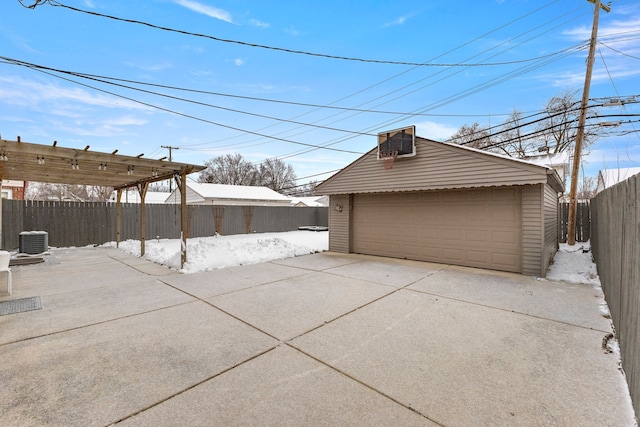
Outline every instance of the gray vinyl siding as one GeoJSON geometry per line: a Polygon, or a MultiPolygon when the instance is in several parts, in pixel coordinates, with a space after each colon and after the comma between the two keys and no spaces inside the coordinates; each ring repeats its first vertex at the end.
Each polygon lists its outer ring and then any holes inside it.
{"type": "Polygon", "coordinates": [[[548,178],[546,168],[467,149],[458,146],[417,138],[416,143],[416,156],[394,160],[392,169],[385,170],[381,161],[377,160],[376,148],[372,150],[320,185],[318,191],[324,194],[338,194],[401,191],[411,191],[520,185],[546,183],[548,178]]]}
{"type": "Polygon", "coordinates": [[[526,275],[539,276],[544,277],[546,270],[542,268],[542,251],[544,234],[543,233],[543,216],[544,212],[543,203],[543,184],[529,185],[523,187],[522,196],[522,231],[523,263],[522,274],[526,275]]]}
{"type": "Polygon", "coordinates": [[[329,211],[329,250],[334,252],[343,253],[350,253],[350,219],[351,211],[349,195],[334,195],[330,196],[329,211]],[[336,209],[337,206],[342,206],[342,211],[338,212],[336,209]]]}
{"type": "Polygon", "coordinates": [[[558,195],[556,191],[548,185],[544,185],[544,232],[543,265],[542,264],[543,269],[542,276],[544,276],[558,248],[558,195]]]}

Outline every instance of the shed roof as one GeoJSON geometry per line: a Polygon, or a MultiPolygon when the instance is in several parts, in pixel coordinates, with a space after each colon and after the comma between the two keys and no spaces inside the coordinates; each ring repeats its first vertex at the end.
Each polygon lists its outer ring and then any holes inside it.
{"type": "MultiPolygon", "coordinates": [[[[290,201],[289,198],[267,187],[261,186],[248,186],[234,185],[203,183],[187,182],[188,191],[191,191],[197,195],[200,200],[196,201],[214,200],[216,199],[242,201],[243,200],[251,201],[280,202],[287,205],[290,201]]],[[[167,201],[172,200],[178,190],[176,190],[168,197],[167,201]]],[[[194,200],[189,201],[194,203],[194,200]]]]}
{"type": "Polygon", "coordinates": [[[416,155],[412,157],[396,159],[391,170],[385,170],[382,161],[377,160],[377,148],[373,149],[319,185],[317,191],[326,194],[337,194],[435,190],[519,185],[549,183],[558,193],[563,191],[562,181],[554,169],[522,160],[454,144],[444,143],[416,137],[416,155]]]}
{"type": "Polygon", "coordinates": [[[204,170],[204,166],[144,158],[140,155],[135,157],[116,154],[117,150],[111,153],[103,153],[89,150],[89,145],[84,149],[59,147],[55,141],[52,145],[45,145],[23,142],[18,137],[17,141],[0,139],[0,179],[74,184],[107,186],[117,188],[131,187],[144,182],[154,182],[171,178],[176,174],[187,174],[204,170]]]}

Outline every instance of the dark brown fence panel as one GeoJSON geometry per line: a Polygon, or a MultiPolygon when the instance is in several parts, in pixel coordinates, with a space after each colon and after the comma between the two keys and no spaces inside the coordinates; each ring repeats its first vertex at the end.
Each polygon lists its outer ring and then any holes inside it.
{"type": "MultiPolygon", "coordinates": [[[[116,205],[112,203],[90,203],[4,200],[2,208],[3,214],[3,228],[2,247],[11,250],[19,249],[19,232],[36,230],[47,231],[49,235],[49,245],[55,247],[84,246],[114,241],[116,237],[116,205]]],[[[260,207],[254,207],[252,218],[252,232],[268,232],[296,230],[299,226],[312,225],[328,226],[328,208],[260,207]]],[[[146,239],[165,238],[180,238],[180,205],[148,204],[146,208],[145,233],[146,239]]],[[[214,211],[211,206],[193,205],[188,207],[190,237],[199,237],[215,235],[214,211]]],[[[140,239],[140,204],[122,203],[121,240],[140,239]]],[[[225,206],[221,230],[222,235],[242,234],[246,232],[245,218],[242,206],[225,206]]]]}
{"type": "Polygon", "coordinates": [[[640,413],[640,238],[640,176],[637,175],[598,194],[592,201],[592,248],[605,297],[610,310],[620,344],[623,368],[625,372],[636,414],[640,413]]]}
{"type": "MultiPolygon", "coordinates": [[[[591,216],[590,201],[581,201],[577,202],[576,211],[576,216],[575,239],[579,242],[585,242],[591,239],[591,216]]],[[[569,202],[561,202],[559,205],[559,225],[558,234],[560,243],[566,243],[567,239],[568,218],[569,206],[569,202]]]]}

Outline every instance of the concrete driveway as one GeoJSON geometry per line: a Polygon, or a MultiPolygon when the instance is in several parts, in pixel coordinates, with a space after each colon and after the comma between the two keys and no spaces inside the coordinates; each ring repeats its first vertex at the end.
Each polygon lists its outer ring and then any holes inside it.
{"type": "Polygon", "coordinates": [[[600,310],[601,291],[591,286],[545,281],[506,273],[365,256],[324,253],[272,262],[184,275],[110,248],[56,249],[45,264],[14,268],[14,295],[0,294],[0,301],[40,296],[43,309],[0,316],[0,425],[157,426],[194,425],[374,425],[469,426],[478,425],[631,426],[634,421],[627,387],[618,365],[618,355],[603,350],[603,339],[612,329],[600,310]]]}

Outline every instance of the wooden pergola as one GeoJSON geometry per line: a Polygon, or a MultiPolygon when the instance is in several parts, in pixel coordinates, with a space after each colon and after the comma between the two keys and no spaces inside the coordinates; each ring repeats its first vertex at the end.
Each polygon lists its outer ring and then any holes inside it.
{"type": "MultiPolygon", "coordinates": [[[[141,255],[145,254],[145,198],[149,184],[160,180],[174,179],[181,194],[181,266],[186,262],[186,232],[187,228],[186,199],[186,175],[203,170],[204,166],[144,158],[142,154],[135,156],[118,155],[116,150],[111,153],[91,152],[88,145],[83,149],[58,147],[56,140],[50,145],[45,145],[23,142],[19,136],[16,141],[0,139],[0,183],[4,180],[14,180],[83,185],[91,185],[112,187],[117,191],[116,220],[116,243],[120,244],[121,232],[121,197],[124,189],[134,187],[138,189],[141,201],[140,218],[141,255]]],[[[2,235],[2,211],[0,198],[0,242],[2,235]]]]}

